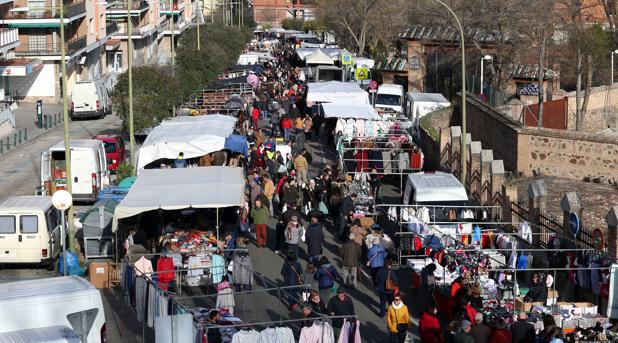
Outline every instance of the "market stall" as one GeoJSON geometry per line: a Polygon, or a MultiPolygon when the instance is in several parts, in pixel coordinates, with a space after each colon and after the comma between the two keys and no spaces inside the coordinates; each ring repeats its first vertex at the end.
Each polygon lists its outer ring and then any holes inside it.
{"type": "Polygon", "coordinates": [[[360,88],[360,86],[356,83],[351,82],[329,81],[328,82],[314,83],[308,83],[307,103],[334,103],[357,104],[370,104],[369,100],[368,93],[360,88]]]}
{"type": "Polygon", "coordinates": [[[137,170],[141,170],[151,163],[161,159],[176,159],[182,151],[185,159],[196,158],[225,148],[226,138],[232,135],[237,119],[229,116],[219,115],[205,115],[203,116],[180,116],[163,122],[152,130],[138,151],[137,164],[137,170]]]}

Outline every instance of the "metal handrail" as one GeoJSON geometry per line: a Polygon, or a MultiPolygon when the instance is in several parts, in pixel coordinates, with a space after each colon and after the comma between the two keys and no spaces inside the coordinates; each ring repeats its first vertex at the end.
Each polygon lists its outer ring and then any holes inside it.
{"type": "MultiPolygon", "coordinates": [[[[34,18],[49,19],[60,19],[60,6],[28,6],[26,11],[14,11],[10,12],[9,16],[13,19],[30,19],[34,18]]],[[[81,1],[79,2],[71,3],[64,6],[64,17],[69,18],[82,13],[86,12],[85,1],[81,1]]]]}

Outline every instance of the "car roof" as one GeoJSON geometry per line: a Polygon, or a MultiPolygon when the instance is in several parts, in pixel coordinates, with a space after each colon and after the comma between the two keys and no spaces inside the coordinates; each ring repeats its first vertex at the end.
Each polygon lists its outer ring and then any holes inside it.
{"type": "Polygon", "coordinates": [[[92,289],[95,289],[94,286],[85,279],[77,276],[66,276],[64,277],[56,277],[9,282],[0,284],[0,300],[27,297],[57,293],[68,293],[92,289]]]}
{"type": "Polygon", "coordinates": [[[45,211],[52,205],[51,196],[14,196],[10,197],[0,204],[0,210],[10,209],[31,210],[41,210],[45,211]]]}
{"type": "MultiPolygon", "coordinates": [[[[77,149],[81,148],[98,149],[99,145],[102,144],[100,140],[96,139],[74,139],[70,140],[70,148],[73,149],[77,148],[77,149]]],[[[60,141],[51,148],[50,150],[64,150],[64,141],[60,141]]]]}

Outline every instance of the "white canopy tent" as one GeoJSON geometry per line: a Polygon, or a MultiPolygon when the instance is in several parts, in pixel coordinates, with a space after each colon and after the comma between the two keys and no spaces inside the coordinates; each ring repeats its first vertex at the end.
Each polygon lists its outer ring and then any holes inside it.
{"type": "Polygon", "coordinates": [[[137,170],[140,170],[150,163],[159,159],[173,159],[177,158],[179,153],[183,152],[185,158],[193,158],[202,156],[206,154],[224,149],[225,142],[225,138],[232,134],[237,119],[232,117],[220,115],[205,115],[192,117],[185,116],[177,117],[163,122],[151,131],[138,152],[137,165],[137,170]]]}
{"type": "Polygon", "coordinates": [[[219,208],[235,206],[241,206],[243,199],[244,182],[241,168],[221,166],[204,167],[169,169],[159,169],[145,170],[141,172],[125,197],[115,209],[112,225],[112,232],[116,232],[119,220],[137,215],[141,213],[157,209],[170,210],[176,210],[188,208],[219,208]]]}
{"type": "Polygon", "coordinates": [[[336,81],[327,81],[329,82],[315,83],[308,83],[307,102],[334,103],[359,104],[370,104],[368,93],[360,88],[360,87],[357,83],[336,81]]]}
{"type": "Polygon", "coordinates": [[[316,51],[310,55],[305,57],[305,62],[308,64],[332,65],[334,64],[334,62],[333,58],[320,49],[316,49],[316,51]]]}
{"type": "Polygon", "coordinates": [[[377,112],[371,105],[367,104],[359,104],[337,103],[324,103],[322,105],[323,111],[325,118],[341,118],[348,119],[352,118],[356,119],[373,120],[380,120],[382,119],[377,112]]]}

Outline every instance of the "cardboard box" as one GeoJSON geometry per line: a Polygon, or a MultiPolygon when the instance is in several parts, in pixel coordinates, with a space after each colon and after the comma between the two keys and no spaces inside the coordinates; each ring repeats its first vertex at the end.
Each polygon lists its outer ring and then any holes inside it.
{"type": "Polygon", "coordinates": [[[110,288],[110,266],[111,260],[94,260],[90,262],[89,269],[89,280],[95,287],[99,289],[110,288]]]}
{"type": "Polygon", "coordinates": [[[544,305],[540,302],[536,302],[528,303],[524,302],[522,297],[517,297],[519,298],[515,298],[515,310],[520,311],[526,312],[530,312],[535,305],[542,306],[544,305]]]}
{"type": "Polygon", "coordinates": [[[550,290],[548,292],[548,299],[554,298],[558,298],[559,297],[559,293],[558,291],[550,290]]]}
{"type": "Polygon", "coordinates": [[[591,303],[587,302],[576,302],[572,304],[574,305],[573,312],[575,314],[596,314],[597,312],[598,307],[591,303]]]}

